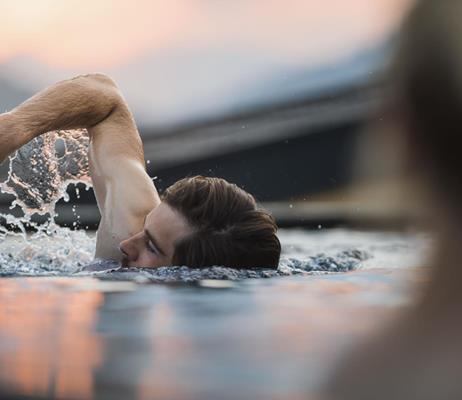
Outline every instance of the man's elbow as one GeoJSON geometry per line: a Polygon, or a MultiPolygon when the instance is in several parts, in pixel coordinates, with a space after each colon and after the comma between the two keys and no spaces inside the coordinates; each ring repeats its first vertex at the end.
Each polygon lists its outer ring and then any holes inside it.
{"type": "Polygon", "coordinates": [[[108,98],[112,99],[115,103],[120,101],[122,98],[120,91],[117,85],[113,79],[107,75],[102,73],[90,73],[88,74],[80,75],[75,77],[70,80],[73,83],[92,91],[96,90],[98,93],[102,93],[108,98]]]}
{"type": "Polygon", "coordinates": [[[87,79],[95,84],[104,86],[108,88],[114,88],[118,89],[117,85],[113,79],[109,76],[103,73],[90,73],[88,74],[80,76],[83,77],[87,79]]]}
{"type": "Polygon", "coordinates": [[[110,77],[102,73],[91,73],[89,74],[81,75],[73,78],[74,82],[82,86],[86,87],[87,93],[93,93],[92,98],[92,102],[101,105],[103,109],[109,108],[109,114],[126,103],[121,92],[114,80],[110,77]]]}

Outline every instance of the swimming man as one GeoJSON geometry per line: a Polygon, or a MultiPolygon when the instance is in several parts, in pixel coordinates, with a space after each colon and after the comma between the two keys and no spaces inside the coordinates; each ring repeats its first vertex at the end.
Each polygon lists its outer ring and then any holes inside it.
{"type": "Polygon", "coordinates": [[[160,197],[151,179],[146,172],[142,143],[132,114],[118,87],[111,78],[102,74],[88,74],[60,82],[40,92],[11,111],[0,115],[0,161],[37,136],[50,131],[83,128],[87,129],[90,137],[89,156],[90,172],[101,218],[98,230],[95,257],[121,261],[125,266],[148,267],[183,265],[194,267],[204,267],[218,265],[240,268],[251,267],[268,267],[277,268],[281,249],[280,243],[276,235],[277,227],[271,215],[257,206],[254,198],[242,189],[220,178],[195,177],[183,179],[173,185],[160,197]]]}

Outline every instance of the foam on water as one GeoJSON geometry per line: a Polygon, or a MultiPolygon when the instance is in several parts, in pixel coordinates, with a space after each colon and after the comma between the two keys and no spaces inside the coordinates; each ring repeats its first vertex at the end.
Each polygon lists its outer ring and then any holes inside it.
{"type": "Polygon", "coordinates": [[[84,230],[74,230],[58,226],[55,221],[55,205],[60,199],[69,200],[66,190],[70,184],[83,183],[89,187],[91,183],[87,153],[89,138],[85,130],[51,132],[33,140],[10,157],[8,178],[0,186],[0,190],[14,196],[11,207],[20,207],[23,215],[19,218],[8,214],[0,214],[4,226],[0,225],[0,276],[93,275],[102,279],[119,279],[146,282],[196,281],[206,279],[218,279],[235,280],[249,278],[262,278],[300,274],[330,273],[351,271],[374,259],[371,255],[382,254],[379,250],[385,248],[388,253],[393,246],[393,253],[402,256],[409,253],[415,254],[422,247],[420,241],[417,246],[409,237],[388,237],[381,233],[375,237],[370,234],[353,234],[348,231],[309,232],[298,230],[282,230],[280,236],[283,247],[283,255],[279,268],[275,270],[260,268],[242,270],[222,267],[195,269],[184,267],[168,267],[153,269],[121,269],[118,263],[102,260],[93,260],[95,245],[95,235],[84,230]],[[34,214],[47,215],[48,219],[43,223],[36,223],[31,219],[34,214]]]}
{"type": "Polygon", "coordinates": [[[262,278],[269,278],[281,276],[308,274],[321,274],[345,272],[358,268],[363,260],[369,259],[369,254],[363,251],[355,250],[346,250],[330,256],[323,254],[319,254],[315,256],[300,258],[283,258],[277,270],[266,268],[237,269],[218,266],[207,268],[192,268],[181,266],[154,268],[156,269],[122,268],[116,263],[103,260],[99,260],[87,266],[79,275],[84,275],[89,273],[102,279],[121,280],[132,280],[138,282],[193,282],[207,279],[234,280],[262,278]]]}

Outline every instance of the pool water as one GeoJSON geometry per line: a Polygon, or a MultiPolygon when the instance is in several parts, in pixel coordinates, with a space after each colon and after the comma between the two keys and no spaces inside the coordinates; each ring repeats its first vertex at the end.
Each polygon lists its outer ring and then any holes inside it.
{"type": "MultiPolygon", "coordinates": [[[[37,277],[9,270],[8,277],[0,278],[0,392],[9,395],[72,399],[314,399],[337,359],[356,341],[380,327],[409,305],[426,280],[425,256],[431,240],[424,235],[342,230],[282,230],[283,258],[281,265],[308,265],[323,257],[342,265],[341,254],[368,254],[357,258],[353,268],[345,272],[310,270],[267,278],[235,276],[219,279],[214,275],[171,275],[163,281],[132,271],[110,271],[88,272],[79,267],[72,271],[63,267],[57,276],[42,269],[37,277]]],[[[24,244],[19,240],[4,241],[2,251],[10,245],[17,249],[24,244]]],[[[77,252],[67,256],[78,260],[77,252]]]]}
{"type": "Polygon", "coordinates": [[[95,246],[94,233],[59,227],[54,222],[56,201],[65,197],[68,183],[83,182],[90,185],[86,152],[88,138],[84,132],[62,131],[49,133],[27,144],[10,159],[8,178],[0,184],[0,190],[14,196],[12,205],[22,209],[23,216],[0,215],[0,398],[113,399],[298,399],[315,398],[337,359],[356,341],[380,327],[409,305],[426,280],[425,256],[432,242],[426,235],[407,233],[364,232],[348,230],[280,230],[283,253],[278,271],[265,269],[237,270],[220,267],[201,269],[174,267],[151,270],[121,269],[117,263],[92,260],[95,246]],[[49,221],[40,225],[30,218],[35,213],[49,213],[49,221]]]}

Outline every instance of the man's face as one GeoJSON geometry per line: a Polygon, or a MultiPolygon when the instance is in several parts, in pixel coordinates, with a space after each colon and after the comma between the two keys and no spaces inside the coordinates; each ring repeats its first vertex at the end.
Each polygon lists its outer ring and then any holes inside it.
{"type": "Polygon", "coordinates": [[[192,229],[184,217],[178,212],[165,203],[161,203],[148,214],[145,219],[143,231],[120,243],[120,248],[124,255],[122,265],[126,267],[150,267],[171,266],[175,242],[192,232],[192,229]]]}

